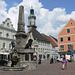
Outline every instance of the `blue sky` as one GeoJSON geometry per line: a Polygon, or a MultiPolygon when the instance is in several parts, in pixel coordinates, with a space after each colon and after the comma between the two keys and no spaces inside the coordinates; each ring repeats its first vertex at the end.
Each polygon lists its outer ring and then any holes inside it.
{"type": "Polygon", "coordinates": [[[57,38],[58,35],[63,28],[71,18],[74,20],[75,20],[75,0],[0,0],[0,23],[6,19],[6,18],[10,18],[15,29],[17,30],[18,16],[19,6],[22,5],[23,5],[25,9],[24,8],[25,16],[25,20],[26,30],[27,32],[28,18],[30,12],[29,11],[31,6],[33,6],[33,7],[35,11],[36,20],[37,30],[41,33],[43,33],[47,35],[51,35],[57,38]]]}
{"type": "Polygon", "coordinates": [[[22,0],[3,0],[6,2],[7,6],[7,12],[9,9],[10,8],[12,7],[16,5],[13,4],[17,3],[18,3],[18,4],[22,2],[22,0]]]}
{"type": "Polygon", "coordinates": [[[65,8],[67,13],[71,13],[74,9],[75,11],[75,0],[40,0],[38,1],[42,2],[44,8],[46,8],[50,10],[51,11],[55,8],[59,7],[60,8],[65,8]]]}
{"type": "MultiPolygon", "coordinates": [[[[39,0],[39,3],[40,1],[43,5],[43,8],[49,9],[51,11],[55,8],[59,7],[60,8],[65,8],[66,9],[66,13],[69,14],[73,11],[75,10],[75,0],[39,0]]],[[[16,6],[13,4],[17,3],[18,3],[18,4],[22,2],[22,0],[3,0],[8,4],[7,7],[7,12],[8,10],[8,9],[12,7],[12,6],[16,6]]]]}

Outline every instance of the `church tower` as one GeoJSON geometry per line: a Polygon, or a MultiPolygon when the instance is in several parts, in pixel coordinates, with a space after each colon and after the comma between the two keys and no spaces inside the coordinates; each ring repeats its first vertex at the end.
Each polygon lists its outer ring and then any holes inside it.
{"type": "Polygon", "coordinates": [[[33,7],[31,7],[30,12],[30,14],[28,18],[29,25],[26,27],[28,27],[28,31],[29,33],[32,28],[37,28],[36,23],[36,16],[34,15],[34,11],[33,7]]]}

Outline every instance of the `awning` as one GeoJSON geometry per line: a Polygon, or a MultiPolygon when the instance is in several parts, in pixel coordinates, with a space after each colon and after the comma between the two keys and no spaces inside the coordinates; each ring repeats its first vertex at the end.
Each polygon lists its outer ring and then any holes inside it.
{"type": "Polygon", "coordinates": [[[0,52],[0,54],[7,55],[10,53],[4,52],[0,52]]]}

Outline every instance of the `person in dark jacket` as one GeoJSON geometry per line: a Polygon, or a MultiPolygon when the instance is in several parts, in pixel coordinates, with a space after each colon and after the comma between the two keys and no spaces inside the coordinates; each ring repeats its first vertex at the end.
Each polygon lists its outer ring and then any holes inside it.
{"type": "Polygon", "coordinates": [[[50,59],[50,64],[54,63],[53,62],[53,58],[50,59]]]}
{"type": "Polygon", "coordinates": [[[39,58],[39,60],[38,64],[41,64],[41,58],[39,58]]]}

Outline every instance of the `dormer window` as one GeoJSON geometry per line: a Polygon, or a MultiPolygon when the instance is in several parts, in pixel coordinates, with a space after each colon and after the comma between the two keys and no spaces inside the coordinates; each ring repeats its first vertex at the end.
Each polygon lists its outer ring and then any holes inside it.
{"type": "Polygon", "coordinates": [[[73,24],[71,21],[71,26],[73,24]]]}
{"type": "Polygon", "coordinates": [[[9,23],[7,23],[8,28],[9,27],[9,23]]]}

